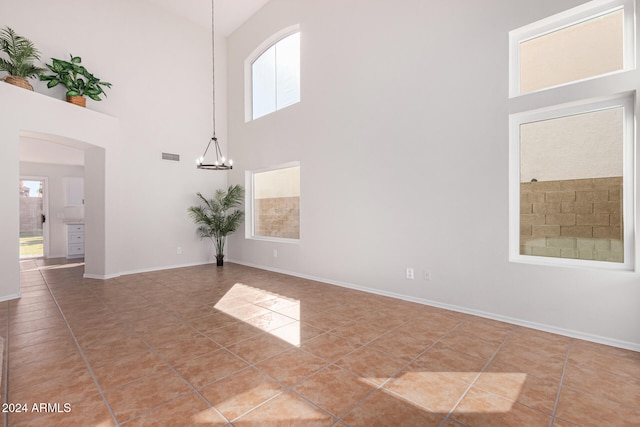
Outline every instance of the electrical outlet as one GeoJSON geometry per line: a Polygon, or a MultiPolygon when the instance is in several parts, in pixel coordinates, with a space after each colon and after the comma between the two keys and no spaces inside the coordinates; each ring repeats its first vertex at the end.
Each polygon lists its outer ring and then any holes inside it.
{"type": "Polygon", "coordinates": [[[406,270],[406,279],[413,280],[414,278],[414,269],[409,267],[406,270]]]}
{"type": "Polygon", "coordinates": [[[182,247],[178,246],[176,250],[176,252],[178,255],[182,254],[182,247]]]}
{"type": "Polygon", "coordinates": [[[276,258],[278,257],[278,253],[277,249],[273,249],[273,257],[276,258]]]}
{"type": "Polygon", "coordinates": [[[424,280],[429,281],[431,280],[431,272],[429,271],[424,271],[424,272],[423,276],[424,280]]]}

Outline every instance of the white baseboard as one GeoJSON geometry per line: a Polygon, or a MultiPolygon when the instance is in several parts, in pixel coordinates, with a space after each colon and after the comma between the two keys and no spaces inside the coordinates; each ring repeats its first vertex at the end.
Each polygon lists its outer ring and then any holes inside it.
{"type": "Polygon", "coordinates": [[[17,294],[13,294],[7,295],[0,297],[0,302],[8,301],[21,298],[21,294],[19,291],[17,294]]]}
{"type": "Polygon", "coordinates": [[[90,279],[106,280],[118,277],[121,275],[119,274],[105,275],[101,275],[89,274],[85,273],[84,275],[83,273],[83,278],[90,279]]]}
{"type": "Polygon", "coordinates": [[[154,267],[142,269],[133,270],[120,272],[119,276],[135,274],[144,273],[174,269],[190,267],[202,265],[211,264],[211,261],[202,261],[204,262],[199,262],[183,264],[166,266],[158,267],[154,267]]]}
{"type": "Polygon", "coordinates": [[[229,262],[274,272],[302,278],[365,292],[412,302],[453,311],[508,323],[533,329],[597,343],[630,350],[640,352],[640,344],[600,336],[538,323],[496,314],[467,308],[401,294],[366,287],[310,275],[303,274],[286,270],[230,259],[229,262]]]}

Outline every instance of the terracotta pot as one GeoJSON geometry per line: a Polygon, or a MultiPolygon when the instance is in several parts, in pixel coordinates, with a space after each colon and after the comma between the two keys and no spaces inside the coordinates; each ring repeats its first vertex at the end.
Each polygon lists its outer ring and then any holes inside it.
{"type": "Polygon", "coordinates": [[[33,91],[34,90],[26,78],[8,75],[4,78],[5,82],[25,89],[33,91]]]}
{"type": "Polygon", "coordinates": [[[86,98],[82,96],[67,96],[66,98],[67,102],[80,106],[84,108],[86,107],[86,98]]]}

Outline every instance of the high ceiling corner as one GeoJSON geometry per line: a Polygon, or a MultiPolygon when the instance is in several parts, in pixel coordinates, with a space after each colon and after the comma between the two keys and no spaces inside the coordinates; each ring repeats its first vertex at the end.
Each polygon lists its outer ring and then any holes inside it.
{"type": "MultiPolygon", "coordinates": [[[[267,3],[269,0],[215,0],[215,22],[216,32],[226,37],[234,31],[267,3]]],[[[210,28],[211,24],[211,4],[210,0],[184,0],[179,2],[174,0],[148,0],[152,3],[170,12],[184,17],[199,25],[210,28]]]]}

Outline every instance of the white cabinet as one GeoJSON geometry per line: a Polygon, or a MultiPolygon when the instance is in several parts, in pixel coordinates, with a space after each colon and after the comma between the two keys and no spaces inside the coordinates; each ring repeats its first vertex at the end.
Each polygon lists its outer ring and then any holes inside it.
{"type": "Polygon", "coordinates": [[[80,258],[84,257],[84,224],[67,224],[67,258],[80,258]]]}
{"type": "Polygon", "coordinates": [[[80,177],[64,177],[65,193],[65,206],[82,206],[84,203],[84,178],[80,177]]]}

